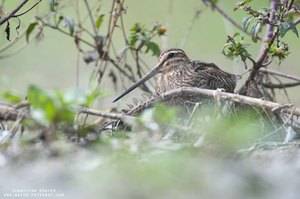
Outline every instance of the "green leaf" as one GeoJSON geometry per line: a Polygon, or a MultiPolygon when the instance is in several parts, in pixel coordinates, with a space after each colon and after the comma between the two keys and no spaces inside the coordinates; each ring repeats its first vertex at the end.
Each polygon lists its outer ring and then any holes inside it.
{"type": "Polygon", "coordinates": [[[261,30],[262,28],[262,23],[257,23],[255,27],[253,28],[252,35],[252,40],[255,42],[257,42],[258,34],[261,30]]]}
{"type": "Polygon", "coordinates": [[[138,36],[136,35],[131,35],[129,43],[130,47],[130,48],[134,48],[135,44],[137,41],[138,36]]]}
{"type": "Polygon", "coordinates": [[[66,16],[65,15],[64,20],[69,30],[70,35],[73,35],[74,33],[74,31],[75,27],[74,29],[75,26],[73,18],[69,17],[70,16],[66,16]]]}
{"type": "Polygon", "coordinates": [[[160,49],[158,45],[156,43],[152,42],[148,42],[147,44],[147,48],[145,52],[146,52],[147,54],[150,49],[153,54],[154,55],[158,57],[160,54],[160,49]]]}
{"type": "Polygon", "coordinates": [[[6,38],[9,42],[10,40],[10,24],[8,19],[7,24],[5,30],[6,36],[6,38]]]}
{"type": "Polygon", "coordinates": [[[144,28],[138,23],[134,24],[130,29],[130,35],[129,42],[130,48],[134,48],[137,41],[140,40],[142,39],[140,39],[141,37],[141,33],[145,32],[144,31],[144,28]]]}
{"type": "Polygon", "coordinates": [[[98,29],[101,27],[104,17],[104,15],[100,15],[96,21],[96,24],[95,24],[98,29]]]}
{"type": "Polygon", "coordinates": [[[210,1],[214,4],[217,4],[219,0],[212,0],[210,1]]]}
{"type": "Polygon", "coordinates": [[[28,42],[29,41],[29,37],[30,35],[33,31],[34,30],[38,23],[36,22],[34,22],[30,24],[29,25],[26,31],[26,41],[28,42]]]}
{"type": "Polygon", "coordinates": [[[11,91],[5,91],[0,94],[0,95],[6,100],[10,102],[16,104],[14,103],[18,103],[23,100],[22,99],[19,95],[18,95],[11,91]]]}
{"type": "Polygon", "coordinates": [[[281,37],[284,37],[286,33],[289,29],[290,25],[286,22],[282,22],[279,26],[279,33],[281,37]]]}
{"type": "Polygon", "coordinates": [[[160,104],[156,104],[154,108],[153,117],[153,118],[156,122],[171,123],[175,120],[178,113],[178,110],[174,108],[170,108],[165,106],[166,105],[160,104]]]}
{"type": "Polygon", "coordinates": [[[58,5],[58,2],[55,0],[48,0],[49,6],[51,11],[54,12],[55,12],[58,5]]]}
{"type": "Polygon", "coordinates": [[[240,37],[241,42],[243,39],[244,41],[244,36],[241,34],[237,32],[233,35],[233,38],[240,37]]]}
{"type": "Polygon", "coordinates": [[[250,3],[250,2],[254,0],[245,0],[243,1],[237,2],[235,8],[234,6],[234,11],[235,11],[240,8],[244,7],[245,5],[250,3]]]}
{"type": "Polygon", "coordinates": [[[243,30],[246,31],[248,30],[250,23],[254,17],[252,16],[246,16],[248,17],[244,17],[242,21],[243,26],[243,30]]]}
{"type": "Polygon", "coordinates": [[[232,60],[236,59],[244,61],[245,67],[247,67],[246,62],[246,60],[250,58],[251,56],[248,52],[247,50],[248,44],[243,43],[244,37],[239,33],[237,33],[233,35],[235,36],[228,36],[226,43],[223,48],[222,53],[225,56],[229,59],[232,60]]]}
{"type": "Polygon", "coordinates": [[[258,32],[261,27],[262,26],[258,24],[261,24],[258,22],[256,22],[252,24],[250,30],[249,31],[252,37],[252,40],[255,42],[257,42],[257,36],[258,32]]]}
{"type": "Polygon", "coordinates": [[[35,118],[39,120],[39,119],[43,120],[44,118],[49,124],[49,122],[53,122],[57,114],[57,110],[55,106],[54,102],[50,95],[44,90],[35,86],[30,86],[29,90],[28,91],[28,100],[30,104],[33,108],[38,114],[36,114],[42,117],[40,118],[35,118]]]}
{"type": "Polygon", "coordinates": [[[297,29],[294,23],[291,19],[288,19],[287,22],[288,23],[291,30],[295,33],[298,38],[299,38],[298,30],[297,29]]]}
{"type": "Polygon", "coordinates": [[[283,42],[279,42],[279,43],[271,45],[270,49],[269,50],[269,55],[273,57],[277,57],[279,61],[279,63],[280,65],[282,61],[286,59],[286,58],[289,54],[290,53],[289,50],[288,44],[287,44],[283,42]]]}

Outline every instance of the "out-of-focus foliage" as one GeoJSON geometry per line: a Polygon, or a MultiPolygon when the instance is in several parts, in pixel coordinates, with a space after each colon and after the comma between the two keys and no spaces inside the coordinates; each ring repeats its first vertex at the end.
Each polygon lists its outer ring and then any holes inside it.
{"type": "Polygon", "coordinates": [[[96,91],[92,92],[83,90],[75,90],[66,92],[45,90],[40,88],[36,86],[31,86],[28,91],[28,96],[27,94],[28,101],[31,107],[33,118],[41,124],[45,125],[49,125],[50,123],[54,124],[60,122],[73,122],[76,111],[76,107],[82,106],[87,107],[91,105],[97,98],[103,96],[103,92],[96,91]]]}
{"type": "Polygon", "coordinates": [[[147,53],[151,51],[153,55],[158,56],[160,55],[160,49],[158,45],[154,42],[152,40],[156,35],[160,36],[165,34],[167,30],[165,26],[159,25],[154,25],[152,29],[151,30],[146,28],[145,26],[140,24],[141,23],[136,23],[130,30],[130,35],[129,44],[130,48],[134,49],[139,50],[145,47],[145,53],[147,53]]]}

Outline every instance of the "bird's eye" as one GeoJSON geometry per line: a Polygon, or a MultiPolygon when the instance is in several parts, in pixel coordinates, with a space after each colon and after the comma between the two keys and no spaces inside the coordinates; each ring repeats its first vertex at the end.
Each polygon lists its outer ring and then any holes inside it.
{"type": "Polygon", "coordinates": [[[175,53],[169,53],[168,58],[171,58],[175,56],[175,53]]]}

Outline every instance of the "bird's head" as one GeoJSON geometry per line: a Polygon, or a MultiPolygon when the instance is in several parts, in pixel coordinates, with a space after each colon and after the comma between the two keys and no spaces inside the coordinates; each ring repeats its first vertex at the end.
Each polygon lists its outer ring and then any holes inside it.
{"type": "Polygon", "coordinates": [[[175,48],[173,48],[163,51],[159,57],[158,62],[154,68],[143,77],[132,85],[132,86],[125,91],[118,97],[112,102],[114,102],[118,101],[121,98],[126,95],[139,86],[145,82],[159,73],[163,73],[172,71],[176,70],[185,62],[189,61],[189,59],[183,50],[175,48]]]}

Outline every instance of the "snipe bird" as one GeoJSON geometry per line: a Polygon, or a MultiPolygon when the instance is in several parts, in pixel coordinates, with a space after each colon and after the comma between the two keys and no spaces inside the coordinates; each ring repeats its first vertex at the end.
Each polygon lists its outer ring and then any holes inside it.
{"type": "MultiPolygon", "coordinates": [[[[220,69],[219,67],[212,63],[206,63],[201,61],[195,60],[190,60],[183,50],[175,48],[171,48],[162,52],[155,67],[143,77],[135,83],[129,88],[114,100],[113,102],[117,101],[143,83],[159,73],[162,73],[156,84],[156,94],[182,87],[195,87],[214,90],[215,89],[221,88],[228,92],[234,92],[236,84],[236,75],[230,74],[220,69]]],[[[185,101],[196,101],[186,98],[185,101]]],[[[179,100],[181,104],[183,100],[179,100]]]]}

